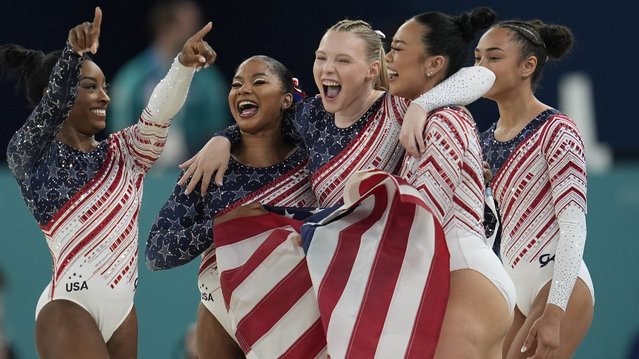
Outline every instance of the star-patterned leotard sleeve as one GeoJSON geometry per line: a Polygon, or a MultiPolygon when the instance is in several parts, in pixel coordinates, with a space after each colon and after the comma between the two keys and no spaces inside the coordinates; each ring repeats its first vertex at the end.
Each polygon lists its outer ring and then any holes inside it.
{"type": "Polygon", "coordinates": [[[84,58],[75,53],[70,43],[68,41],[59,60],[51,73],[47,89],[41,100],[32,112],[23,126],[14,134],[9,143],[7,151],[7,159],[11,172],[19,181],[24,180],[29,176],[37,162],[41,159],[47,147],[51,145],[73,107],[78,90],[81,68],[84,58]]]}
{"type": "MultiPolygon", "coordinates": [[[[228,170],[225,174],[224,187],[219,187],[211,183],[205,197],[199,191],[199,186],[189,195],[184,194],[187,185],[176,185],[173,192],[159,213],[151,229],[146,246],[146,264],[152,270],[168,269],[188,263],[213,244],[213,220],[216,215],[230,206],[239,203],[254,194],[261,193],[252,199],[267,203],[275,199],[286,197],[277,190],[279,183],[288,178],[287,182],[297,183],[301,186],[308,181],[306,170],[307,153],[304,149],[298,148],[293,154],[280,164],[267,167],[257,168],[246,166],[231,158],[228,170]],[[267,194],[265,188],[270,186],[272,194],[267,194]]],[[[304,205],[303,198],[313,198],[309,186],[307,191],[291,197],[299,197],[300,202],[294,205],[304,205]]],[[[306,205],[314,205],[310,201],[306,205]]]]}

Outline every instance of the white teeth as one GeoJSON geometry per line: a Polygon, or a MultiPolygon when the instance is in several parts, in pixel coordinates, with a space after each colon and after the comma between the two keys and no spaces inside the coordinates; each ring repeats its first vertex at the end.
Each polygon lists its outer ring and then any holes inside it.
{"type": "Polygon", "coordinates": [[[91,112],[95,114],[105,116],[106,114],[106,109],[92,109],[91,112]]]}
{"type": "Polygon", "coordinates": [[[254,102],[245,100],[243,101],[241,101],[238,105],[238,107],[248,106],[253,105],[251,106],[256,106],[258,105],[254,102]]]}
{"type": "Polygon", "coordinates": [[[396,76],[399,74],[396,71],[388,69],[387,72],[389,76],[396,76]]]}
{"type": "Polygon", "coordinates": [[[338,83],[333,81],[322,81],[322,85],[327,86],[342,86],[338,83]]]}

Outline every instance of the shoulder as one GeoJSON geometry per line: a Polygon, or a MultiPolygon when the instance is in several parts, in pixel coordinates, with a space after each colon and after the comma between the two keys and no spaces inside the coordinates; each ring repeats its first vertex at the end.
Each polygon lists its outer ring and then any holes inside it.
{"type": "Polygon", "coordinates": [[[311,108],[312,107],[319,107],[323,108],[322,101],[321,97],[311,96],[309,96],[302,101],[302,106],[311,108]]]}
{"type": "Polygon", "coordinates": [[[437,109],[430,114],[427,121],[427,128],[441,133],[443,137],[453,138],[462,145],[469,141],[469,134],[476,137],[476,131],[473,119],[472,118],[469,113],[462,108],[457,106],[448,106],[437,109]]]}
{"type": "Polygon", "coordinates": [[[321,98],[313,96],[305,99],[298,105],[296,109],[298,115],[302,117],[306,120],[310,120],[314,119],[316,114],[325,112],[322,102],[321,98]]]}
{"type": "Polygon", "coordinates": [[[474,127],[474,121],[472,117],[469,112],[460,107],[456,106],[447,106],[435,110],[429,115],[428,122],[435,122],[444,124],[449,127],[454,128],[463,127],[467,127],[469,126],[474,127]]]}
{"type": "Polygon", "coordinates": [[[581,142],[581,137],[580,132],[577,126],[567,115],[560,113],[553,113],[541,127],[544,137],[548,141],[554,141],[560,138],[569,137],[573,137],[577,139],[581,142]]]}

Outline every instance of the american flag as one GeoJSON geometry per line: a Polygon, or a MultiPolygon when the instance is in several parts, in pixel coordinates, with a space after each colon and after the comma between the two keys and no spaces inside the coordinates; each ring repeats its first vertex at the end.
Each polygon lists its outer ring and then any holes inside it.
{"type": "Polygon", "coordinates": [[[214,227],[220,277],[225,301],[237,339],[248,358],[431,358],[435,350],[448,298],[449,280],[449,257],[442,228],[423,201],[418,191],[400,179],[378,170],[357,172],[349,181],[344,192],[344,203],[312,215],[317,211],[267,208],[270,212],[260,216],[240,218],[223,223],[214,227]],[[295,241],[299,232],[302,236],[304,250],[295,241]]]}

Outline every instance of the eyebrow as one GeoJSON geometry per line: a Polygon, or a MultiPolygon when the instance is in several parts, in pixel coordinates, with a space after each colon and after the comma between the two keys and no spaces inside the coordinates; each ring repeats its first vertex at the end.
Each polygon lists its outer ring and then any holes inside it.
{"type": "Polygon", "coordinates": [[[401,40],[393,39],[391,42],[391,44],[396,43],[406,44],[406,42],[401,40]]]}
{"type": "Polygon", "coordinates": [[[83,77],[79,80],[91,80],[97,82],[97,79],[93,77],[86,76],[84,77],[83,77]]]}
{"type": "MultiPolygon", "coordinates": [[[[505,52],[504,50],[498,47],[490,47],[492,48],[488,48],[484,51],[488,52],[493,51],[500,51],[505,52]]],[[[479,50],[481,49],[475,48],[474,52],[481,51],[479,50]]]]}
{"type": "MultiPolygon", "coordinates": [[[[334,54],[335,57],[344,56],[350,58],[354,58],[354,56],[350,54],[346,53],[338,53],[334,54]]],[[[315,51],[316,55],[317,53],[326,54],[326,52],[321,50],[317,50],[315,51]]]]}
{"type": "MultiPolygon", "coordinates": [[[[265,73],[263,73],[259,72],[261,73],[256,73],[251,76],[253,78],[260,77],[264,77],[269,76],[265,73]]],[[[242,77],[237,75],[232,78],[234,79],[242,79],[242,77]]]]}

